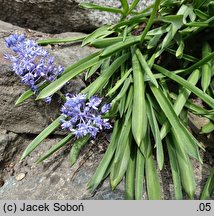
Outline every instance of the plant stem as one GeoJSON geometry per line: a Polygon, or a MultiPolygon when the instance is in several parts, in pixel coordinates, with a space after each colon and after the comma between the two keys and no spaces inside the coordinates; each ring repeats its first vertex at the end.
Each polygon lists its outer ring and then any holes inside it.
{"type": "Polygon", "coordinates": [[[87,35],[85,36],[76,37],[70,38],[56,38],[44,40],[38,40],[37,43],[41,45],[46,45],[51,44],[62,43],[77,42],[81,42],[87,35]]]}
{"type": "Polygon", "coordinates": [[[146,35],[153,23],[154,19],[156,15],[156,13],[158,9],[159,5],[161,1],[162,0],[156,0],[154,4],[154,5],[151,15],[145,28],[142,34],[140,43],[142,44],[144,40],[146,35]]]}

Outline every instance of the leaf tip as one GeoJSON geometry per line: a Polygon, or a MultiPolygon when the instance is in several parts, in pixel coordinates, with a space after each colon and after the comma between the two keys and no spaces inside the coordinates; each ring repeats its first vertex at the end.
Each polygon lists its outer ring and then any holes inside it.
{"type": "Polygon", "coordinates": [[[40,93],[35,99],[36,101],[39,100],[43,99],[44,98],[40,93]]]}
{"type": "Polygon", "coordinates": [[[21,162],[25,159],[27,155],[24,153],[23,153],[20,159],[20,163],[21,162]]]}
{"type": "Polygon", "coordinates": [[[21,104],[21,103],[18,99],[15,104],[15,106],[17,106],[21,104]]]}
{"type": "Polygon", "coordinates": [[[77,160],[70,159],[70,165],[71,167],[75,164],[77,160]]]}

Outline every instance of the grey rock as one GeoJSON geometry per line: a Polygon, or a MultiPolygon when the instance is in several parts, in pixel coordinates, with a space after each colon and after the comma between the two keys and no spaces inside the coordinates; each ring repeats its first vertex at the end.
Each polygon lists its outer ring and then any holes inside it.
{"type": "MultiPolygon", "coordinates": [[[[27,37],[35,39],[41,38],[54,37],[75,37],[83,35],[79,33],[65,33],[57,35],[51,35],[43,34],[38,32],[30,31],[25,31],[25,30],[0,21],[0,75],[1,73],[0,80],[0,105],[0,130],[4,130],[11,131],[17,133],[24,133],[37,134],[41,132],[47,125],[51,123],[51,119],[55,119],[59,114],[59,104],[57,99],[52,101],[51,105],[47,105],[42,101],[36,102],[34,101],[35,97],[33,97],[22,104],[18,106],[15,106],[15,103],[18,97],[28,88],[22,84],[19,79],[14,73],[11,68],[10,63],[4,59],[3,54],[9,51],[6,47],[4,41],[4,37],[14,32],[21,33],[25,33],[27,37]]],[[[56,57],[56,61],[60,64],[66,67],[71,64],[93,52],[94,52],[94,48],[87,47],[81,48],[79,44],[67,44],[69,45],[54,46],[50,46],[46,48],[56,57]]],[[[80,77],[78,77],[69,82],[69,86],[66,87],[68,92],[75,93],[79,92],[83,88],[85,87],[85,84],[80,77]]]]}
{"type": "MultiPolygon", "coordinates": [[[[69,152],[73,141],[42,163],[36,165],[35,161],[42,155],[52,146],[59,141],[63,137],[52,137],[51,139],[47,139],[38,147],[23,162],[19,163],[20,158],[24,148],[26,147],[33,137],[25,135],[20,135],[18,139],[14,142],[14,145],[19,146],[18,150],[9,161],[5,162],[1,168],[3,172],[3,177],[4,183],[0,189],[0,199],[31,200],[66,200],[75,199],[98,200],[123,200],[124,198],[125,181],[123,180],[113,192],[109,185],[109,179],[106,179],[100,187],[92,194],[87,188],[87,184],[94,173],[103,155],[96,152],[88,159],[86,160],[90,143],[82,152],[76,164],[71,167],[69,163],[69,152]],[[23,172],[26,176],[20,181],[16,180],[16,176],[23,172]]],[[[204,162],[203,166],[196,161],[192,161],[196,180],[197,188],[195,196],[195,199],[199,199],[201,191],[209,174],[209,170],[213,165],[213,151],[208,151],[206,154],[202,153],[201,156],[204,162]]],[[[163,170],[159,175],[161,182],[161,186],[163,193],[162,198],[168,200],[175,199],[173,189],[172,179],[169,164],[166,163],[163,170]]],[[[142,194],[142,199],[147,199],[145,191],[145,181],[144,184],[144,190],[142,194]]],[[[99,140],[96,145],[100,145],[99,140]]],[[[188,199],[186,196],[184,199],[188,199]]],[[[214,197],[213,193],[212,200],[214,197]]]]}
{"type": "MultiPolygon", "coordinates": [[[[70,143],[43,163],[38,165],[34,163],[39,157],[63,137],[54,135],[46,140],[26,159],[21,164],[19,161],[22,153],[29,143],[35,138],[35,134],[39,133],[47,124],[51,122],[50,117],[53,118],[58,114],[57,100],[52,106],[46,106],[41,102],[36,102],[32,99],[17,108],[14,104],[18,97],[25,89],[18,79],[13,73],[7,61],[4,60],[3,55],[6,51],[4,44],[3,38],[13,32],[25,33],[28,36],[33,38],[62,37],[68,37],[79,36],[79,33],[65,33],[58,35],[49,35],[38,32],[30,31],[19,28],[0,21],[0,74],[0,99],[1,103],[0,110],[0,129],[4,131],[0,131],[0,161],[3,165],[0,169],[0,173],[3,178],[4,184],[0,185],[0,199],[44,199],[48,200],[85,199],[124,199],[124,181],[112,192],[107,178],[94,194],[87,190],[87,183],[95,171],[102,157],[103,156],[95,152],[94,155],[85,161],[85,156],[89,147],[84,150],[81,155],[75,166],[70,167],[68,154],[71,146],[70,143]],[[19,181],[15,177],[21,173],[25,174],[25,178],[19,181]],[[14,133],[7,131],[12,131],[20,134],[18,136],[14,133]]],[[[57,61],[65,66],[70,64],[94,51],[92,48],[88,48],[80,49],[80,45],[71,45],[52,46],[47,47],[57,58],[57,61]]],[[[212,150],[205,153],[201,153],[204,162],[203,166],[192,159],[197,187],[195,199],[199,199],[201,191],[209,174],[210,167],[213,167],[213,161],[214,155],[212,150]]],[[[163,170],[159,175],[161,180],[161,187],[164,192],[162,198],[167,199],[174,199],[173,187],[169,165],[166,164],[163,170]]],[[[67,90],[74,93],[84,87],[84,83],[79,77],[70,83],[67,90]]],[[[144,191],[142,195],[143,199],[148,199],[144,191]]]]}
{"type": "Polygon", "coordinates": [[[210,122],[209,119],[208,119],[204,117],[195,115],[191,113],[188,113],[188,120],[189,120],[188,124],[193,134],[195,134],[195,135],[199,141],[203,143],[205,146],[206,147],[210,148],[214,148],[213,143],[214,137],[214,133],[208,133],[202,134],[201,131],[202,127],[206,125],[206,124],[210,122]]]}
{"type": "Polygon", "coordinates": [[[188,114],[189,119],[188,117],[189,121],[189,124],[191,128],[194,132],[194,133],[199,134],[203,126],[207,124],[208,122],[209,124],[209,119],[208,119],[204,117],[198,116],[191,113],[188,114]]]}
{"type": "MultiPolygon", "coordinates": [[[[60,140],[60,138],[54,137],[51,139],[47,139],[28,157],[22,163],[18,163],[23,150],[18,151],[16,155],[11,160],[5,164],[3,172],[4,185],[0,189],[0,199],[31,199],[56,200],[85,199],[89,199],[93,197],[93,195],[87,188],[87,184],[94,173],[97,166],[102,156],[96,153],[82,165],[81,165],[87,153],[87,148],[82,152],[76,164],[72,167],[70,166],[69,159],[69,150],[71,146],[67,145],[53,156],[49,158],[42,164],[35,165],[35,161],[54,144],[60,140]],[[25,177],[20,182],[15,177],[21,173],[25,173],[25,177]],[[10,166],[7,164],[14,164],[14,166],[10,166]],[[79,169],[80,165],[82,169],[79,169]]],[[[20,142],[22,139],[22,149],[26,147],[32,138],[25,135],[19,135],[20,142]]],[[[114,193],[107,195],[108,191],[105,187],[100,191],[105,191],[105,195],[101,195],[105,199],[110,197],[114,198],[114,193]]],[[[121,189],[120,198],[124,192],[121,189]]],[[[15,144],[18,145],[19,141],[15,144]]]]}
{"type": "Polygon", "coordinates": [[[110,186],[109,179],[106,179],[101,186],[96,192],[93,196],[89,197],[85,197],[85,199],[92,200],[124,200],[125,198],[124,190],[125,186],[125,180],[121,181],[121,182],[113,191],[110,186]]]}
{"type": "Polygon", "coordinates": [[[17,133],[39,133],[45,126],[51,122],[50,117],[55,118],[58,112],[57,106],[55,105],[51,107],[42,102],[34,102],[33,98],[19,106],[15,106],[15,102],[22,93],[27,89],[22,85],[17,77],[13,73],[8,65],[1,65],[0,89],[1,93],[0,98],[1,102],[0,111],[0,129],[3,129],[17,133]]]}
{"type": "MultiPolygon", "coordinates": [[[[103,24],[109,23],[115,23],[119,18],[118,16],[113,14],[104,12],[100,12],[96,10],[86,10],[79,7],[79,3],[86,2],[91,2],[96,4],[109,6],[120,7],[120,1],[110,0],[87,0],[46,0],[0,0],[0,11],[1,9],[0,18],[2,20],[26,28],[28,28],[44,32],[54,33],[59,32],[73,31],[88,32],[103,24]]],[[[147,5],[151,4],[154,0],[144,0],[140,1],[138,9],[141,10],[147,5]]],[[[129,3],[133,1],[129,0],[129,3]]]]}
{"type": "MultiPolygon", "coordinates": [[[[94,23],[96,27],[98,27],[104,24],[113,24],[120,20],[120,16],[118,15],[113,13],[105,12],[97,10],[86,10],[86,12],[90,21],[90,23],[94,23]]],[[[80,0],[76,0],[80,3],[87,2],[94,3],[100,5],[118,8],[121,8],[121,5],[120,0],[80,0]]],[[[139,2],[136,9],[138,10],[136,11],[140,11],[144,9],[148,6],[152,4],[155,1],[153,0],[141,0],[143,1],[139,1],[139,2]]],[[[127,0],[129,4],[130,5],[133,1],[134,0],[127,0]]]]}
{"type": "Polygon", "coordinates": [[[17,134],[15,134],[11,132],[7,134],[5,133],[0,133],[0,162],[5,161],[3,162],[8,161],[12,158],[12,157],[15,152],[16,152],[17,148],[17,146],[12,145],[17,138],[17,134]]]}

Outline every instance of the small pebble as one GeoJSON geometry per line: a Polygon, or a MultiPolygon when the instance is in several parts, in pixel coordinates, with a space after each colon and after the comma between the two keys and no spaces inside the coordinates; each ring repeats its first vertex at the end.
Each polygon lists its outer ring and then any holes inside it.
{"type": "Polygon", "coordinates": [[[17,181],[20,181],[25,178],[26,174],[25,173],[21,173],[17,175],[16,178],[17,181]]]}

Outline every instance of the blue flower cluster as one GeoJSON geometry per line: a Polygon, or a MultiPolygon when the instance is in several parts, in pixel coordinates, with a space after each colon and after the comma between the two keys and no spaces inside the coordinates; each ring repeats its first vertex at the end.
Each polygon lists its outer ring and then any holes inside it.
{"type": "Polygon", "coordinates": [[[62,114],[67,117],[66,120],[62,120],[62,125],[61,125],[63,129],[67,129],[73,133],[77,138],[82,137],[89,134],[92,138],[96,137],[97,133],[103,129],[110,129],[111,127],[110,122],[109,124],[109,119],[102,119],[102,114],[104,114],[108,112],[111,106],[110,104],[105,104],[101,106],[102,99],[97,96],[93,96],[88,100],[86,99],[86,95],[83,94],[75,95],[66,94],[66,101],[62,108],[61,109],[62,114]]]}
{"type": "MultiPolygon", "coordinates": [[[[38,88],[36,85],[45,81],[53,82],[63,71],[65,69],[61,66],[57,67],[54,63],[54,57],[50,56],[47,50],[44,49],[35,42],[35,41],[28,39],[23,35],[13,34],[6,38],[5,37],[6,46],[12,50],[15,54],[5,54],[4,58],[11,61],[14,72],[21,78],[22,82],[30,87],[34,93],[38,94],[38,88]]],[[[51,97],[45,99],[46,103],[51,101],[51,97]]]]}

